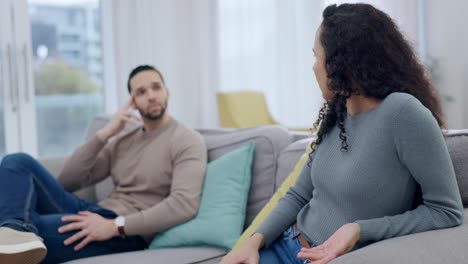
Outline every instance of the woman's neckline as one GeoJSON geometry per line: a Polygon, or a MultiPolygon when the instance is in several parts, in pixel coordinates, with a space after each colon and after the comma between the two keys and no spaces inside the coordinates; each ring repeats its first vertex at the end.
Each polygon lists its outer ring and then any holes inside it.
{"type": "Polygon", "coordinates": [[[375,112],[382,107],[389,97],[392,94],[390,94],[383,98],[382,100],[379,104],[367,111],[359,113],[360,114],[351,115],[348,113],[346,114],[348,119],[353,120],[357,119],[361,117],[369,115],[371,113],[375,112]]]}

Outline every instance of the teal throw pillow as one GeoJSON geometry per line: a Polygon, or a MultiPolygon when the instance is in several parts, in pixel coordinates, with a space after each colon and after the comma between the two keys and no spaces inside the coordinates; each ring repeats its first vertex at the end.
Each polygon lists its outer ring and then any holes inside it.
{"type": "Polygon", "coordinates": [[[208,165],[199,210],[197,215],[194,219],[163,232],[157,234],[148,249],[196,246],[207,246],[218,247],[230,250],[242,234],[245,218],[248,195],[251,179],[251,172],[254,150],[254,142],[252,141],[247,144],[212,161],[208,165]]]}

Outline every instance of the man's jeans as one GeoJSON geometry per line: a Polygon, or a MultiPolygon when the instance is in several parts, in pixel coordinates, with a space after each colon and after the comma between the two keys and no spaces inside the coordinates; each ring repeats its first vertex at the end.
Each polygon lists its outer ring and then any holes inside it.
{"type": "Polygon", "coordinates": [[[140,236],[128,236],[124,239],[117,236],[110,240],[99,242],[92,242],[79,251],[72,250],[80,241],[68,246],[63,245],[64,240],[80,230],[61,234],[56,230],[65,223],[60,220],[65,215],[76,214],[80,211],[91,211],[111,220],[117,216],[114,212],[105,209],[93,202],[83,200],[65,190],[59,182],[41,165],[33,158],[26,154],[19,153],[10,155],[4,157],[0,165],[0,226],[7,224],[16,225],[35,233],[43,239],[48,251],[47,255],[43,263],[58,263],[79,258],[144,249],[148,245],[140,236]]]}
{"type": "Polygon", "coordinates": [[[297,236],[301,233],[294,230],[294,226],[290,226],[280,237],[276,239],[270,247],[265,249],[261,249],[259,253],[260,257],[259,264],[279,264],[283,263],[298,264],[306,264],[311,262],[305,259],[298,258],[297,255],[300,251],[302,247],[297,236]]]}

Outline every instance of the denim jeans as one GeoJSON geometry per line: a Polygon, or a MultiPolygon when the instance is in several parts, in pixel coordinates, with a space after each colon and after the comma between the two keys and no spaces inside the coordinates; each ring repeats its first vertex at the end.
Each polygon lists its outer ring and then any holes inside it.
{"type": "Polygon", "coordinates": [[[79,211],[91,211],[111,220],[117,216],[114,212],[103,208],[96,203],[83,200],[65,190],[61,184],[40,164],[33,158],[26,154],[19,153],[5,156],[0,165],[0,226],[8,224],[17,226],[35,233],[43,239],[48,251],[47,255],[43,263],[58,263],[79,258],[144,249],[148,244],[139,236],[115,237],[108,241],[92,242],[78,252],[72,249],[80,241],[68,246],[63,245],[63,241],[79,231],[68,232],[63,234],[58,233],[57,228],[68,223],[61,222],[61,216],[75,214],[79,211]]]}
{"type": "Polygon", "coordinates": [[[306,259],[302,259],[297,257],[297,255],[300,251],[302,247],[297,236],[301,233],[294,230],[294,226],[290,226],[281,236],[274,241],[272,245],[268,248],[261,249],[259,253],[260,257],[259,264],[280,264],[284,263],[293,264],[306,264],[311,262],[306,259]]]}

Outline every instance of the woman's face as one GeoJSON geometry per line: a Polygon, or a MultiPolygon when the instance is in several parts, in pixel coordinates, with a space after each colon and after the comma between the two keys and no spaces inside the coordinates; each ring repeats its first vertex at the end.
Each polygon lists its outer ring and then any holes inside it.
{"type": "Polygon", "coordinates": [[[322,92],[322,96],[325,100],[329,100],[333,98],[333,93],[328,87],[328,80],[325,63],[325,53],[324,49],[321,44],[320,39],[321,29],[321,25],[317,30],[315,35],[314,46],[313,50],[316,61],[313,66],[313,70],[318,83],[320,88],[322,92]]]}

